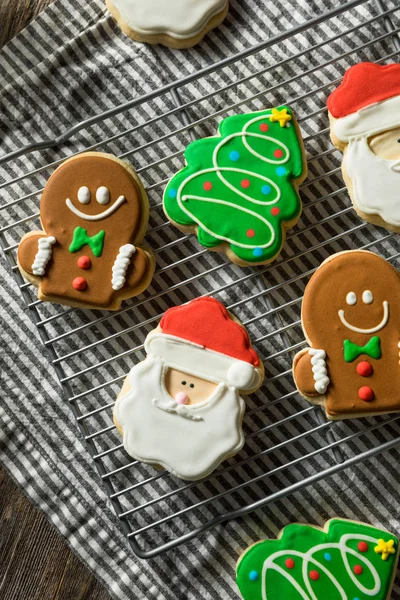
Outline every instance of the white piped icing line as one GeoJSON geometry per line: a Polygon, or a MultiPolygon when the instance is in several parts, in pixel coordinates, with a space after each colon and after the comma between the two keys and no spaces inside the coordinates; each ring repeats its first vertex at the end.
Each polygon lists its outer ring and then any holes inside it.
{"type": "Polygon", "coordinates": [[[116,291],[120,290],[124,285],[126,277],[126,272],[130,263],[130,259],[136,250],[135,246],[131,244],[127,244],[119,248],[120,249],[112,268],[112,288],[116,291]]]}
{"type": "Polygon", "coordinates": [[[66,204],[69,209],[77,216],[84,220],[91,221],[98,221],[106,218],[115,212],[127,199],[122,195],[114,202],[114,204],[104,211],[98,214],[90,215],[84,213],[77,208],[68,197],[66,200],[66,204]]]}
{"type": "Polygon", "coordinates": [[[263,565],[262,572],[262,600],[268,600],[266,580],[268,570],[274,570],[284,577],[293,587],[298,593],[303,600],[320,600],[313,591],[311,583],[308,576],[310,566],[319,570],[325,574],[336,588],[341,600],[350,600],[346,592],[332,573],[321,563],[312,556],[316,553],[325,550],[339,549],[346,571],[356,588],[363,594],[370,597],[376,596],[381,590],[382,585],[379,574],[373,564],[365,557],[360,555],[357,551],[352,549],[347,546],[347,542],[351,540],[365,541],[370,543],[377,544],[379,539],[365,535],[347,534],[342,536],[338,543],[327,543],[318,545],[312,548],[307,552],[303,553],[295,550],[286,550],[278,551],[266,559],[263,565]],[[284,569],[273,561],[288,554],[292,557],[298,557],[303,560],[302,569],[302,576],[307,591],[306,592],[297,580],[284,569]],[[373,578],[373,588],[367,588],[354,574],[350,566],[348,555],[355,557],[369,570],[373,578]]]}
{"type": "Polygon", "coordinates": [[[52,255],[52,246],[56,243],[56,239],[53,235],[48,237],[43,237],[38,240],[38,250],[35,256],[34,261],[31,268],[34,275],[40,276],[44,275],[46,266],[50,259],[52,255]]]}
{"type": "Polygon", "coordinates": [[[275,241],[275,233],[274,229],[269,221],[256,212],[228,201],[200,196],[186,195],[182,193],[186,184],[195,178],[206,173],[215,172],[222,183],[236,194],[255,205],[272,205],[277,203],[281,196],[281,191],[274,181],[264,176],[242,169],[230,167],[218,167],[218,153],[222,147],[235,137],[242,137],[245,147],[252,155],[265,162],[278,165],[286,164],[290,157],[290,150],[285,144],[271,137],[246,131],[251,125],[272,115],[272,111],[256,117],[248,122],[240,132],[224,137],[216,147],[213,154],[213,168],[204,169],[192,174],[183,181],[177,191],[177,202],[181,209],[206,232],[216,238],[245,249],[266,248],[270,247],[275,241]],[[185,204],[187,200],[220,204],[227,206],[251,215],[266,225],[271,233],[271,238],[263,244],[246,244],[218,234],[208,228],[192,214],[185,204]],[[224,176],[225,172],[235,172],[247,176],[256,177],[276,190],[276,197],[269,201],[258,200],[235,188],[224,176]],[[260,138],[280,146],[285,151],[283,159],[270,159],[253,150],[249,144],[246,138],[260,138]]]}
{"type": "Polygon", "coordinates": [[[172,400],[165,403],[161,403],[158,399],[153,399],[154,406],[166,412],[176,414],[187,419],[195,421],[202,421],[204,417],[197,415],[189,408],[184,405],[179,404],[172,400]]]}
{"type": "Polygon", "coordinates": [[[321,349],[316,349],[310,348],[308,352],[311,357],[311,361],[314,381],[315,381],[314,387],[316,391],[320,394],[324,394],[330,382],[330,380],[327,374],[327,368],[325,359],[326,357],[326,352],[321,349]]]}
{"type": "Polygon", "coordinates": [[[344,326],[353,331],[358,333],[369,334],[375,333],[379,331],[384,327],[385,327],[388,322],[389,318],[389,305],[388,301],[383,301],[383,317],[380,323],[376,326],[369,329],[363,329],[352,325],[345,319],[344,312],[342,309],[338,311],[339,317],[344,326]]]}

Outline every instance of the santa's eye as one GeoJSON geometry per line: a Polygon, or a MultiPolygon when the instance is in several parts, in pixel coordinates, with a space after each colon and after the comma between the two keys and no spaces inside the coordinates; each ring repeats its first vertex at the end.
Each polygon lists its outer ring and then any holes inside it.
{"type": "Polygon", "coordinates": [[[357,297],[355,293],[353,292],[349,292],[346,297],[346,302],[347,304],[352,306],[356,304],[357,302],[357,297]]]}
{"type": "Polygon", "coordinates": [[[194,388],[195,387],[193,383],[191,383],[190,386],[190,388],[194,388]]]}
{"type": "Polygon", "coordinates": [[[399,143],[400,143],[400,138],[396,141],[399,143]]]}
{"type": "Polygon", "coordinates": [[[181,382],[182,385],[186,385],[187,382],[185,381],[181,381],[181,382]]]}
{"type": "Polygon", "coordinates": [[[363,292],[362,299],[365,304],[371,304],[373,301],[374,300],[372,292],[370,290],[366,290],[363,292]]]}
{"type": "Polygon", "coordinates": [[[83,186],[79,188],[77,195],[78,201],[82,204],[87,204],[89,203],[91,198],[91,194],[89,189],[87,186],[83,186]]]}
{"type": "Polygon", "coordinates": [[[101,186],[97,189],[96,194],[96,198],[97,202],[103,205],[108,204],[110,200],[110,193],[107,187],[103,186],[101,186]]]}

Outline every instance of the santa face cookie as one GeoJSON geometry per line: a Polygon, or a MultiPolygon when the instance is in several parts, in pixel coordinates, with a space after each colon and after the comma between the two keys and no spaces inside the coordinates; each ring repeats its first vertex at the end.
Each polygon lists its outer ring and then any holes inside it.
{"type": "Polygon", "coordinates": [[[324,262],[311,278],[305,290],[302,307],[302,323],[305,335],[311,348],[302,351],[296,355],[293,368],[295,383],[300,393],[310,402],[323,405],[330,420],[361,416],[367,416],[400,411],[400,279],[398,271],[389,263],[373,253],[364,251],[349,251],[336,254],[324,262]]]}
{"type": "Polygon", "coordinates": [[[65,162],[53,173],[45,187],[40,204],[40,213],[43,230],[29,233],[22,238],[18,251],[18,264],[24,276],[38,288],[39,300],[90,308],[118,309],[123,299],[137,295],[149,285],[155,268],[154,258],[151,252],[136,246],[143,238],[148,223],[148,209],[147,196],[141,183],[130,166],[111,155],[100,153],[84,153],[65,162]]]}
{"type": "Polygon", "coordinates": [[[202,40],[205,34],[222,23],[226,16],[229,8],[229,0],[106,0],[107,7],[123,32],[136,41],[152,44],[161,44],[173,48],[182,49],[192,47],[202,40]]]}
{"type": "Polygon", "coordinates": [[[280,253],[287,229],[295,225],[301,215],[301,203],[297,189],[306,176],[307,169],[301,135],[292,112],[288,107],[280,107],[259,112],[229,117],[220,123],[219,136],[195,141],[185,151],[186,167],[173,177],[166,188],[164,196],[164,209],[168,219],[182,231],[196,233],[200,243],[209,249],[225,252],[232,262],[242,265],[255,265],[269,263],[280,253]]]}
{"type": "Polygon", "coordinates": [[[126,380],[114,407],[114,421],[123,438],[124,447],[130,456],[143,462],[160,466],[182,479],[197,480],[211,473],[222,461],[238,452],[245,442],[241,426],[245,405],[239,393],[248,394],[256,390],[262,383],[264,371],[263,366],[251,345],[246,330],[233,319],[221,303],[211,298],[200,298],[182,306],[169,309],[164,315],[158,327],[148,335],[145,342],[147,359],[133,367],[126,380]]]}
{"type": "Polygon", "coordinates": [[[249,547],[239,560],[237,567],[237,583],[244,600],[358,600],[362,599],[381,600],[389,600],[398,562],[399,544],[397,538],[388,532],[365,524],[336,518],[327,522],[324,529],[300,524],[291,524],[284,528],[276,540],[263,540],[249,547]]]}
{"type": "Polygon", "coordinates": [[[342,167],[343,175],[356,211],[364,220],[400,232],[400,203],[398,197],[400,179],[400,64],[392,64],[384,66],[371,63],[361,63],[352,67],[347,71],[341,84],[329,97],[327,102],[331,124],[331,135],[334,145],[344,153],[342,167]]]}

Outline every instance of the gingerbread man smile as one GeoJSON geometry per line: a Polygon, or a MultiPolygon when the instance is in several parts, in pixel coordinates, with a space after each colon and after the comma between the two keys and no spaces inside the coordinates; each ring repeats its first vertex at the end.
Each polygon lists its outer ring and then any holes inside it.
{"type": "MultiPolygon", "coordinates": [[[[88,221],[97,221],[108,217],[116,211],[126,200],[125,196],[121,195],[109,208],[98,214],[93,215],[89,215],[79,210],[68,197],[66,200],[66,206],[78,217],[88,221]]],[[[110,193],[107,187],[101,185],[96,192],[96,199],[98,203],[104,205],[109,203],[110,199],[110,193]]],[[[79,188],[77,196],[80,203],[84,205],[88,204],[91,199],[90,189],[86,186],[83,186],[79,188]]]]}
{"type": "MultiPolygon", "coordinates": [[[[339,317],[343,325],[349,329],[358,333],[369,334],[375,333],[379,331],[385,327],[388,322],[389,318],[389,304],[386,300],[382,302],[383,306],[383,317],[380,323],[374,327],[370,328],[360,328],[353,325],[347,321],[344,314],[344,310],[341,308],[338,312],[339,317]]],[[[366,304],[371,304],[373,301],[373,296],[371,291],[367,290],[363,294],[363,302],[366,304]]],[[[350,305],[356,304],[357,300],[356,294],[353,292],[349,292],[346,298],[346,302],[350,305]]]]}

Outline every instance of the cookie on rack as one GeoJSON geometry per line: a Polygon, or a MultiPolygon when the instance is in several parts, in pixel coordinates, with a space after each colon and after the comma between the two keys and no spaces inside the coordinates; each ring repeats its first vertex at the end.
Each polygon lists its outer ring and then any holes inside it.
{"type": "Polygon", "coordinates": [[[180,49],[191,48],[201,41],[208,32],[221,24],[227,15],[229,8],[229,0],[106,0],[107,8],[123,32],[135,41],[152,44],[161,44],[171,48],[180,49]]]}
{"type": "Polygon", "coordinates": [[[50,177],[43,192],[40,204],[40,217],[43,230],[28,233],[22,238],[18,250],[18,265],[25,278],[38,288],[38,300],[86,308],[117,310],[123,300],[137,295],[146,289],[150,283],[155,269],[155,260],[151,250],[139,247],[147,228],[149,213],[147,196],[140,180],[131,166],[112,155],[88,151],[63,162],[50,177]]]}
{"type": "Polygon", "coordinates": [[[293,372],[296,385],[301,395],[310,402],[321,405],[325,408],[327,416],[331,420],[375,415],[400,411],[400,374],[399,370],[400,336],[400,273],[388,262],[370,251],[354,250],[335,254],[323,262],[311,278],[305,290],[302,307],[302,326],[310,347],[299,352],[294,359],[293,372]]]}
{"type": "Polygon", "coordinates": [[[344,179],[355,209],[361,218],[368,222],[400,232],[400,206],[398,190],[400,182],[400,64],[379,65],[372,63],[360,63],[348,69],[341,84],[329,97],[327,102],[331,125],[331,135],[334,145],[343,153],[342,170],[344,179]]]}
{"type": "Polygon", "coordinates": [[[212,250],[225,253],[232,262],[244,266],[251,266],[269,263],[279,255],[288,229],[296,225],[301,213],[301,203],[298,192],[299,186],[307,174],[307,165],[300,131],[293,113],[289,107],[282,106],[258,112],[228,117],[220,123],[219,136],[202,139],[191,143],[185,151],[186,166],[171,179],[164,192],[164,210],[169,220],[183,232],[196,234],[199,242],[204,246],[212,250]]]}
{"type": "Polygon", "coordinates": [[[133,367],[126,379],[114,408],[114,423],[123,437],[123,444],[128,454],[137,460],[163,468],[177,477],[188,480],[198,480],[210,474],[221,462],[237,453],[244,444],[242,424],[246,404],[239,394],[249,394],[260,388],[264,375],[263,364],[252,347],[246,330],[226,309],[220,302],[212,298],[199,298],[184,305],[167,310],[158,327],[147,336],[144,346],[148,358],[133,367]]]}
{"type": "Polygon", "coordinates": [[[249,547],[239,559],[236,571],[236,580],[242,596],[244,600],[319,600],[323,598],[327,600],[357,600],[367,598],[374,600],[389,600],[395,576],[399,553],[399,540],[389,532],[366,524],[344,519],[334,518],[327,522],[324,528],[300,524],[290,524],[281,531],[277,539],[260,541],[249,547]]]}

